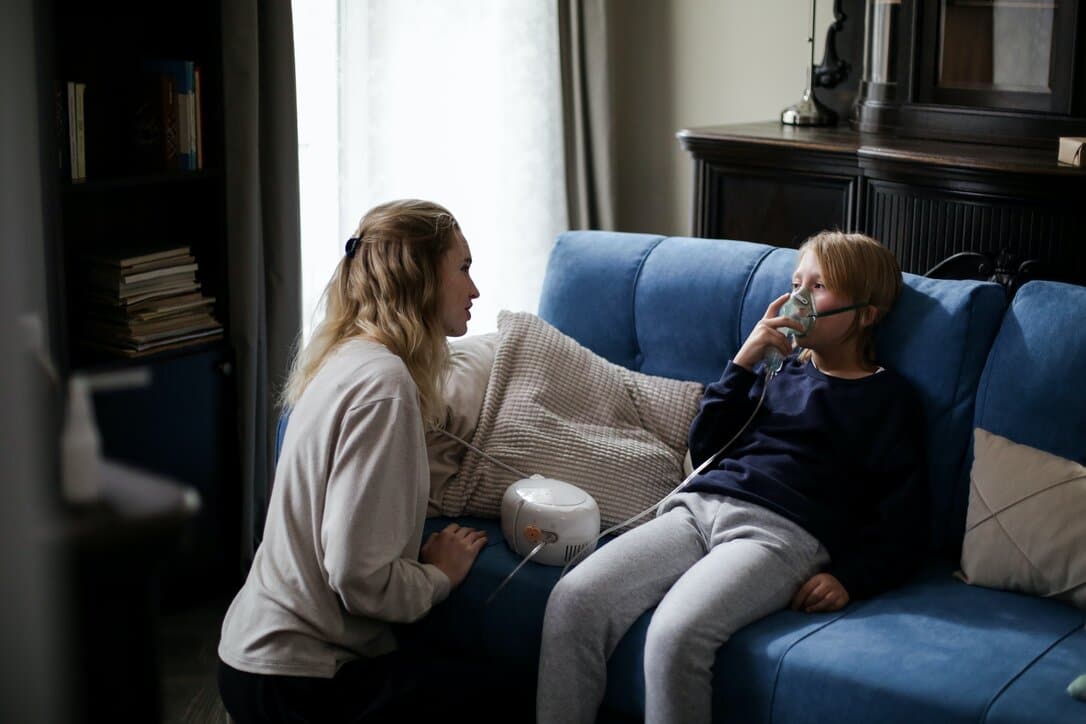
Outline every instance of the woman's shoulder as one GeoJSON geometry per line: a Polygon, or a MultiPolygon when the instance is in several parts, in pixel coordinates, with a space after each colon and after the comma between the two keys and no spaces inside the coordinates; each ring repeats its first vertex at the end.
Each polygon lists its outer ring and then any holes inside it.
{"type": "Polygon", "coordinates": [[[314,381],[324,387],[332,387],[359,403],[391,398],[415,399],[419,391],[404,361],[381,344],[364,338],[355,338],[343,342],[327,360],[314,381]]]}

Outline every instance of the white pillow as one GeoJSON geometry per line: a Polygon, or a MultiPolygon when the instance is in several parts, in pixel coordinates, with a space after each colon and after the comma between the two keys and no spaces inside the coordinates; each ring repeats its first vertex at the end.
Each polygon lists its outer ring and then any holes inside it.
{"type": "Polygon", "coordinates": [[[1086,466],[1007,439],[977,428],[966,527],[961,559],[962,577],[968,583],[1065,600],[1086,610],[1086,466]]]}
{"type": "MultiPolygon", "coordinates": [[[[458,338],[450,341],[450,366],[445,381],[446,416],[443,428],[462,439],[470,440],[474,433],[490,375],[499,336],[495,333],[458,338]]],[[[441,515],[438,502],[446,485],[457,474],[466,448],[451,438],[435,431],[427,431],[427,445],[430,474],[430,503],[427,516],[441,515]]]]}

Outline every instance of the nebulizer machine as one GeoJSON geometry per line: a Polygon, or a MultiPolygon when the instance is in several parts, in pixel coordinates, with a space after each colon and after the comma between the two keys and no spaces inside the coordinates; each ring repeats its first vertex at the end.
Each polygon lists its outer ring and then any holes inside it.
{"type": "MultiPolygon", "coordinates": [[[[768,383],[783,367],[784,357],[775,347],[768,347],[763,360],[767,382],[752,413],[736,434],[716,452],[705,460],[661,500],[637,514],[601,532],[599,506],[586,491],[570,483],[536,474],[528,475],[494,458],[467,442],[440,428],[435,429],[520,477],[505,490],[501,505],[501,522],[503,535],[509,547],[524,558],[487,599],[488,605],[527,562],[534,559],[543,564],[563,567],[562,576],[571,567],[595,550],[600,539],[635,522],[660,507],[705,470],[746,430],[763,403],[768,383]]],[[[783,326],[777,329],[791,340],[809,333],[817,318],[829,316],[866,306],[867,302],[847,306],[820,313],[816,311],[812,292],[807,286],[794,289],[778,313],[799,323],[800,330],[783,326]]]]}

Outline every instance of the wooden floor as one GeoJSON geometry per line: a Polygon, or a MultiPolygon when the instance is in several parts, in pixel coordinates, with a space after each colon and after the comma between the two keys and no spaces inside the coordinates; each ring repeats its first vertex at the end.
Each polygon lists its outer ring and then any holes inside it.
{"type": "Polygon", "coordinates": [[[217,648],[222,620],[230,600],[223,600],[198,605],[182,611],[166,613],[161,616],[158,638],[162,679],[163,724],[230,724],[230,720],[219,698],[216,680],[217,648]]]}

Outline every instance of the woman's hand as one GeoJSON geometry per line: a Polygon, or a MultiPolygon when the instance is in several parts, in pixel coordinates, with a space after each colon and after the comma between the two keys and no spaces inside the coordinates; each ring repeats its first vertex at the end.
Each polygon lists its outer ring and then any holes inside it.
{"type": "Polygon", "coordinates": [[[420,557],[421,562],[434,565],[447,575],[454,589],[464,580],[478,554],[485,545],[487,540],[486,532],[451,523],[441,531],[432,533],[421,548],[420,557]]]}
{"type": "Polygon", "coordinates": [[[804,327],[798,322],[788,317],[779,316],[779,311],[791,294],[787,292],[773,301],[768,307],[764,316],[755,326],[748,337],[732,360],[736,364],[750,371],[764,358],[767,348],[774,347],[786,358],[792,351],[792,342],[779,328],[790,327],[802,333],[804,327]]]}
{"type": "Polygon", "coordinates": [[[836,577],[828,573],[819,573],[808,580],[796,593],[791,602],[791,609],[795,611],[818,612],[836,611],[844,607],[850,600],[848,592],[836,577]]]}

